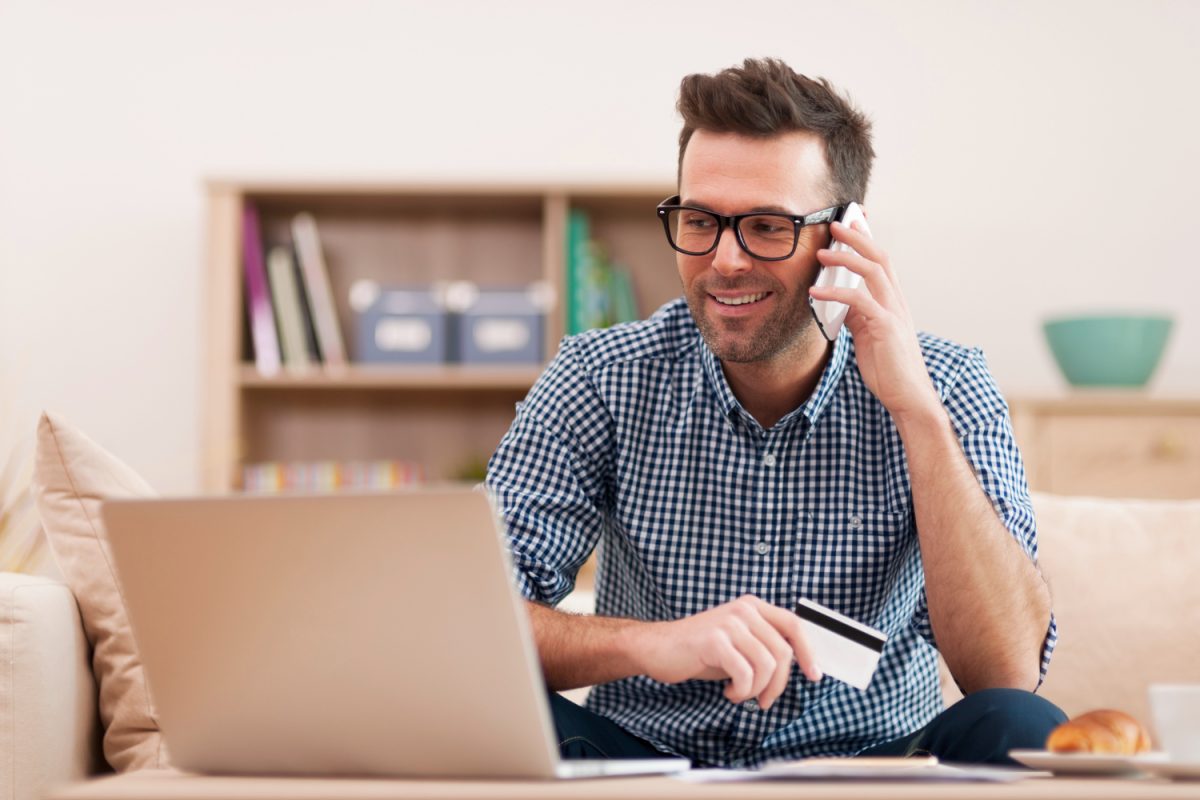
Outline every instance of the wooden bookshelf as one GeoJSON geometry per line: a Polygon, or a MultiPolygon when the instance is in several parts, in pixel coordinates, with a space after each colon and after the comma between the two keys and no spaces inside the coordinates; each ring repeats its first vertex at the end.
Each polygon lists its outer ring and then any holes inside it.
{"type": "Polygon", "coordinates": [[[567,215],[572,207],[588,212],[594,238],[633,273],[639,311],[643,316],[680,293],[673,257],[654,213],[654,206],[673,191],[669,185],[409,184],[381,181],[301,181],[214,179],[206,183],[208,221],[204,343],[202,477],[206,492],[238,491],[243,464],[260,461],[391,459],[419,462],[430,480],[466,479],[491,453],[513,418],[515,408],[545,366],[379,366],[353,363],[356,350],[349,286],[364,277],[386,285],[420,286],[446,280],[471,280],[482,286],[518,286],[546,280],[555,290],[559,302],[547,318],[543,351],[551,358],[564,331],[563,306],[567,215]],[[246,199],[257,204],[266,241],[284,239],[287,222],[299,211],[311,212],[317,219],[341,328],[352,362],[344,369],[263,377],[246,358],[240,213],[246,199]]]}

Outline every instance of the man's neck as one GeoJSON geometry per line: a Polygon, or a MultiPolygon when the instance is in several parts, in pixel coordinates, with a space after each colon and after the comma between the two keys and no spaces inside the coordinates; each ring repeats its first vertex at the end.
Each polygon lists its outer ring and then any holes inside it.
{"type": "Polygon", "coordinates": [[[748,413],[754,417],[765,430],[769,429],[784,416],[801,405],[811,397],[832,354],[833,345],[818,334],[814,340],[807,338],[788,351],[763,361],[737,363],[721,361],[722,368],[731,391],[748,413]]]}

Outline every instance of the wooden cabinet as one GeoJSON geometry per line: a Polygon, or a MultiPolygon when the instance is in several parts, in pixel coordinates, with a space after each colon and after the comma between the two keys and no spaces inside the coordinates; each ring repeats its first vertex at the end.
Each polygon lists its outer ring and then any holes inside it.
{"type": "Polygon", "coordinates": [[[639,311],[644,316],[680,292],[674,258],[655,214],[655,205],[673,191],[668,185],[427,185],[216,180],[207,183],[208,215],[204,345],[202,479],[206,491],[220,492],[240,489],[243,464],[260,461],[396,459],[419,463],[430,481],[454,480],[479,469],[510,424],[515,408],[545,365],[490,367],[459,365],[419,367],[351,366],[338,372],[262,377],[246,360],[241,232],[243,202],[255,202],[266,240],[284,238],[288,222],[299,211],[311,212],[317,220],[344,340],[353,342],[353,313],[349,304],[350,285],[362,277],[393,285],[425,285],[444,280],[471,280],[482,286],[522,285],[544,280],[556,290],[557,306],[547,317],[544,352],[551,358],[564,331],[563,307],[567,218],[572,207],[587,212],[593,237],[632,272],[639,311]]]}
{"type": "Polygon", "coordinates": [[[1173,498],[1200,498],[1200,398],[1166,398],[1135,394],[1082,393],[1055,398],[1009,398],[1015,431],[1023,454],[1031,488],[1045,492],[1110,497],[1173,498]]]}

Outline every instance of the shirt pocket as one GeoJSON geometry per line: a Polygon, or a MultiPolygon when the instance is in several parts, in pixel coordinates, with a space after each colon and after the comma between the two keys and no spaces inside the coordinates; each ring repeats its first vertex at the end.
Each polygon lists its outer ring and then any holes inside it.
{"type": "Polygon", "coordinates": [[[915,545],[914,528],[908,513],[862,507],[835,511],[799,511],[797,523],[797,543],[792,585],[796,599],[807,598],[866,624],[876,625],[882,616],[889,597],[893,594],[904,563],[915,545]]]}

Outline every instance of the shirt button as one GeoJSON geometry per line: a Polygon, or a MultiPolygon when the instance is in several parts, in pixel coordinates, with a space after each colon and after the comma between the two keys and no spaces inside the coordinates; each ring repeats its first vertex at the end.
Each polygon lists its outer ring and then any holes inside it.
{"type": "Polygon", "coordinates": [[[764,456],[763,460],[763,464],[768,467],[773,467],[776,463],[776,457],[773,453],[769,453],[764,456]]]}
{"type": "Polygon", "coordinates": [[[755,551],[760,555],[766,555],[770,549],[770,545],[764,541],[759,541],[755,546],[755,551]]]}
{"type": "Polygon", "coordinates": [[[742,703],[743,709],[749,712],[755,712],[759,710],[759,706],[756,700],[752,698],[742,703]]]}
{"type": "Polygon", "coordinates": [[[850,528],[854,530],[858,530],[862,528],[863,524],[861,516],[857,515],[853,515],[850,519],[850,528]]]}

